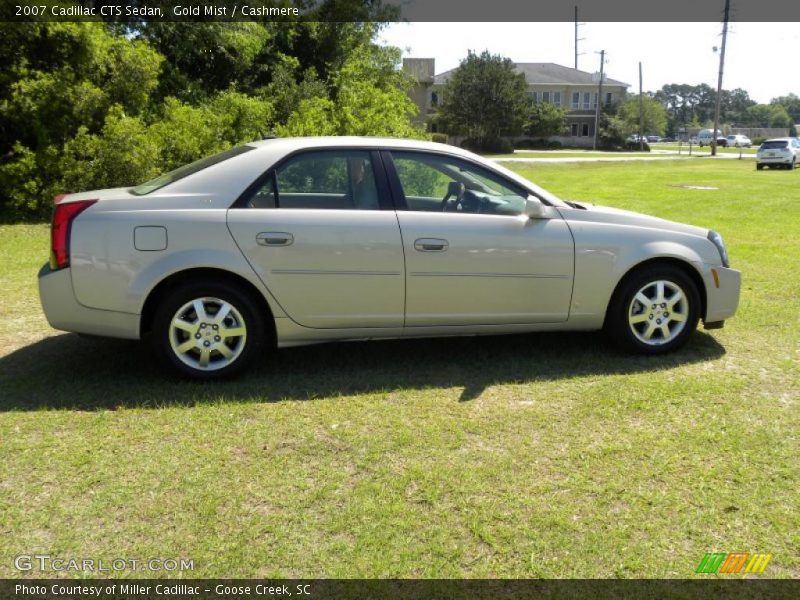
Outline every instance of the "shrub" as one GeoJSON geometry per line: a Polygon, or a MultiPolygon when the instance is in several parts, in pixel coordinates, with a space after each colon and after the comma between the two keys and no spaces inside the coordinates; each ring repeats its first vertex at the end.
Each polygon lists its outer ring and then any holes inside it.
{"type": "MultiPolygon", "coordinates": [[[[624,146],[625,150],[632,151],[640,151],[640,146],[640,142],[630,141],[626,141],[624,146]]],[[[644,142],[641,149],[646,152],[650,152],[650,148],[648,143],[644,142]]]]}
{"type": "Polygon", "coordinates": [[[442,143],[446,144],[447,142],[447,135],[442,133],[434,133],[430,136],[433,142],[442,143]]]}
{"type": "Polygon", "coordinates": [[[503,138],[467,138],[462,142],[461,146],[475,152],[483,152],[497,154],[505,154],[513,152],[513,146],[510,140],[503,138]]]}

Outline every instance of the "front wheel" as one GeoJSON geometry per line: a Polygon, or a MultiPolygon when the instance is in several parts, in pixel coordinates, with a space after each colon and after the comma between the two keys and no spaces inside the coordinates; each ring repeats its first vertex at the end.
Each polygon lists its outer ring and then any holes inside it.
{"type": "Polygon", "coordinates": [[[614,296],[609,307],[606,329],[611,338],[626,351],[648,354],[657,354],[672,351],[684,345],[697,327],[700,311],[700,297],[695,283],[683,270],[671,265],[659,265],[642,269],[628,277],[620,286],[614,296]]]}
{"type": "Polygon", "coordinates": [[[264,321],[256,305],[247,293],[237,287],[211,283],[194,282],[177,286],[160,304],[154,317],[152,332],[152,341],[155,353],[174,372],[185,377],[197,379],[211,379],[229,377],[242,372],[258,353],[258,348],[264,344],[264,321]]]}

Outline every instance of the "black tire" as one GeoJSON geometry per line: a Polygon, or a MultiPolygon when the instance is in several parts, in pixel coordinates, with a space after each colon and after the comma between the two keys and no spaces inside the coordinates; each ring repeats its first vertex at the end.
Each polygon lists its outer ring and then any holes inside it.
{"type": "Polygon", "coordinates": [[[182,284],[171,290],[159,305],[154,316],[151,334],[151,342],[158,361],[173,373],[185,378],[206,380],[232,377],[244,371],[265,345],[265,317],[251,295],[237,285],[196,281],[182,284]],[[179,312],[195,316],[182,322],[191,327],[196,327],[196,331],[188,332],[172,325],[179,312]],[[202,317],[188,305],[199,300],[206,316],[202,317]],[[218,322],[214,322],[224,306],[223,302],[231,307],[227,315],[218,322]],[[176,347],[191,342],[196,338],[196,346],[180,353],[176,347]],[[231,336],[225,336],[224,331],[231,331],[231,336]],[[204,352],[206,367],[202,366],[204,352]],[[223,351],[232,358],[223,355],[223,351]]]}
{"type": "Polygon", "coordinates": [[[757,163],[756,165],[756,169],[759,170],[763,170],[764,166],[763,164],[757,163]]]}
{"type": "Polygon", "coordinates": [[[676,350],[685,344],[696,329],[700,315],[701,301],[697,287],[691,277],[682,268],[668,264],[655,264],[640,268],[627,275],[617,288],[609,304],[605,327],[606,333],[617,346],[628,352],[644,354],[660,354],[676,350]],[[651,291],[655,294],[658,289],[656,283],[660,281],[666,283],[664,296],[670,293],[663,303],[645,306],[635,298],[640,291],[646,296],[651,291]],[[675,297],[675,290],[682,292],[683,300],[678,300],[673,307],[667,305],[675,297]],[[651,331],[650,342],[642,340],[651,326],[659,331],[651,331]],[[641,319],[641,322],[633,324],[629,319],[641,319]],[[669,337],[663,334],[664,327],[670,332],[669,337]],[[644,312],[639,311],[639,306],[644,306],[644,312]],[[669,315],[670,309],[675,314],[669,315]],[[676,315],[684,318],[675,319],[676,315]]]}

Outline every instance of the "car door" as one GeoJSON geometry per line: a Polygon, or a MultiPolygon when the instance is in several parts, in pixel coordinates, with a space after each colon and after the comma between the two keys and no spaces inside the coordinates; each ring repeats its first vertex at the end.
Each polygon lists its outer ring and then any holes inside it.
{"type": "Polygon", "coordinates": [[[574,243],[566,222],[560,218],[533,220],[524,215],[526,191],[500,175],[475,163],[446,154],[412,151],[390,151],[383,156],[397,204],[406,262],[406,327],[499,325],[557,322],[567,320],[574,276],[574,243]]]}
{"type": "Polygon", "coordinates": [[[375,328],[402,327],[404,308],[403,252],[399,228],[382,169],[376,172],[373,159],[378,153],[359,149],[305,151],[291,156],[262,176],[228,212],[228,226],[237,244],[258,275],[289,317],[297,323],[310,328],[375,328]]]}

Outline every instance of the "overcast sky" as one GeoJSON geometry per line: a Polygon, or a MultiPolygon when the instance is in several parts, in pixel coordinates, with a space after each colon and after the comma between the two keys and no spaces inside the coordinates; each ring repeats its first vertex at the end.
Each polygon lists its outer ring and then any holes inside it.
{"type": "MultiPolygon", "coordinates": [[[[707,84],[716,89],[720,54],[713,49],[721,46],[721,23],[587,23],[579,27],[579,53],[579,69],[590,72],[599,71],[600,49],[607,52],[606,76],[631,84],[630,92],[638,92],[638,62],[643,62],[643,86],[645,91],[654,91],[669,83],[707,84]]],[[[456,67],[470,49],[480,52],[485,49],[518,62],[551,62],[574,67],[574,23],[417,23],[391,23],[380,35],[384,43],[402,48],[404,57],[435,57],[437,74],[456,67]]],[[[800,58],[800,23],[743,23],[731,22],[729,30],[723,84],[724,89],[744,88],[756,102],[768,103],[771,98],[792,92],[800,96],[800,79],[795,66],[800,58]]]]}

